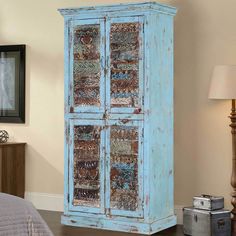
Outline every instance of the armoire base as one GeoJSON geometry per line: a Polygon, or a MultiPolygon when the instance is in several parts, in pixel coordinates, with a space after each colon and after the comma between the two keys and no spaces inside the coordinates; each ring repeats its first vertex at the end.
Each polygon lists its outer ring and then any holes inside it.
{"type": "Polygon", "coordinates": [[[127,232],[150,235],[176,225],[176,216],[174,215],[161,220],[155,221],[153,223],[135,222],[128,221],[128,219],[123,221],[114,219],[106,219],[78,216],[69,216],[63,215],[61,219],[61,223],[65,225],[72,226],[91,228],[116,231],[127,232]]]}

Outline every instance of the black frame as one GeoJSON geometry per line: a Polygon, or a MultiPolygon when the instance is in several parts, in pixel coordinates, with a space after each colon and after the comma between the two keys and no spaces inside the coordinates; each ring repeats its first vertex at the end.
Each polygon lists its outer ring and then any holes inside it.
{"type": "Polygon", "coordinates": [[[26,49],[26,45],[3,45],[5,46],[0,46],[0,53],[3,52],[19,52],[20,56],[19,65],[19,77],[18,85],[19,83],[18,90],[18,96],[19,97],[15,98],[15,103],[18,103],[18,108],[17,115],[11,115],[9,114],[9,110],[5,110],[0,108],[0,123],[25,123],[25,58],[26,52],[25,54],[26,49]]]}

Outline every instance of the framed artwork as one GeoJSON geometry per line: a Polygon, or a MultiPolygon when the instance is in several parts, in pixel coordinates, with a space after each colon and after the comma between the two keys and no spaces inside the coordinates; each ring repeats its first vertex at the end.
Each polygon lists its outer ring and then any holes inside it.
{"type": "Polygon", "coordinates": [[[25,45],[5,45],[0,47],[0,122],[9,123],[25,123],[25,45]]]}

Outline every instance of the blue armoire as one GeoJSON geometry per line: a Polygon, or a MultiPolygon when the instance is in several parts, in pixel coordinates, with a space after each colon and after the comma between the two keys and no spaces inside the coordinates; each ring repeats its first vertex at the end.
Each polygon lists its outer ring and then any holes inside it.
{"type": "Polygon", "coordinates": [[[63,224],[77,226],[146,234],[152,234],[176,224],[176,218],[174,214],[173,189],[173,19],[176,12],[175,8],[152,2],[139,3],[65,9],[59,9],[65,20],[65,152],[65,192],[63,224]]]}

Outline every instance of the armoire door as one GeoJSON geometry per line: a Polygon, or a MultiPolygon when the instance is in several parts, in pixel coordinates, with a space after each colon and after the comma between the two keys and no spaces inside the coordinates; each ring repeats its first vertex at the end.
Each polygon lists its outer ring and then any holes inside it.
{"type": "Polygon", "coordinates": [[[115,17],[107,19],[106,28],[107,39],[106,50],[107,59],[106,60],[108,70],[107,79],[107,95],[106,93],[107,106],[111,113],[143,113],[143,80],[144,52],[143,48],[144,38],[144,32],[143,17],[115,17]]]}
{"type": "Polygon", "coordinates": [[[94,213],[104,213],[104,166],[105,144],[105,139],[104,122],[100,120],[87,120],[71,119],[69,123],[70,140],[69,141],[70,145],[69,150],[69,209],[73,211],[78,211],[94,213]]]}
{"type": "Polygon", "coordinates": [[[70,31],[70,48],[69,61],[70,59],[69,73],[70,77],[68,86],[69,90],[68,95],[69,93],[70,112],[104,112],[105,98],[105,80],[104,76],[105,66],[105,23],[104,19],[89,19],[87,20],[75,20],[71,22],[70,31]]]}
{"type": "Polygon", "coordinates": [[[120,120],[110,120],[108,123],[106,137],[106,206],[107,214],[113,215],[135,217],[143,217],[143,134],[142,121],[120,120]]]}

